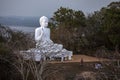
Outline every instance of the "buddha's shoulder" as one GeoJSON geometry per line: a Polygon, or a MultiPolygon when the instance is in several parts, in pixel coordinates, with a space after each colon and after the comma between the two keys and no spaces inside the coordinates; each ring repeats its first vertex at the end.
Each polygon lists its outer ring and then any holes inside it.
{"type": "Polygon", "coordinates": [[[39,27],[34,30],[40,30],[42,28],[40,27],[39,27]]]}

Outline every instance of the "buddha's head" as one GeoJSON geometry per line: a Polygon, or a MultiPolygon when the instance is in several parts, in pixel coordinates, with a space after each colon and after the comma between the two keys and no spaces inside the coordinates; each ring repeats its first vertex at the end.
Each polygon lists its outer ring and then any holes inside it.
{"type": "Polygon", "coordinates": [[[48,25],[48,18],[46,16],[42,16],[39,20],[39,22],[42,28],[43,27],[47,27],[48,25]]]}

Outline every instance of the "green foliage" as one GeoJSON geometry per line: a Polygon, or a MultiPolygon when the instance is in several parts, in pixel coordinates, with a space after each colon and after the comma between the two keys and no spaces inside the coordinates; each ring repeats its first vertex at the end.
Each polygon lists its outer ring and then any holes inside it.
{"type": "Polygon", "coordinates": [[[107,34],[108,38],[111,42],[113,44],[113,48],[114,47],[118,45],[120,46],[120,2],[114,2],[110,4],[107,8],[104,8],[100,11],[104,11],[103,14],[104,18],[102,26],[102,29],[105,34],[107,34]]]}
{"type": "Polygon", "coordinates": [[[96,47],[103,46],[107,47],[109,49],[114,49],[116,45],[117,46],[119,47],[120,45],[120,25],[119,27],[120,23],[120,2],[114,2],[112,3],[106,7],[103,8],[99,11],[95,12],[95,13],[88,16],[87,18],[87,22],[86,35],[87,38],[90,43],[89,45],[91,45],[91,44],[96,47]]]}
{"type": "Polygon", "coordinates": [[[58,9],[55,13],[54,11],[53,19],[52,17],[50,22],[51,26],[57,26],[64,25],[64,27],[71,27],[69,28],[74,27],[78,27],[83,26],[81,27],[85,26],[85,16],[83,12],[81,11],[77,11],[67,8],[60,7],[60,9],[58,9]]]}

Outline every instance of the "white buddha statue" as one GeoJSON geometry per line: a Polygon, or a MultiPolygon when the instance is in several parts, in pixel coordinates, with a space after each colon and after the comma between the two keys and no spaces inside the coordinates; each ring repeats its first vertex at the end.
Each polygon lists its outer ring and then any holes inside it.
{"type": "Polygon", "coordinates": [[[48,18],[44,16],[42,16],[39,20],[39,22],[41,26],[41,27],[36,28],[35,30],[35,34],[36,48],[40,50],[41,50],[42,53],[47,55],[48,56],[52,56],[50,57],[57,55],[55,56],[59,55],[57,56],[61,56],[65,55],[66,57],[66,54],[70,54],[69,59],[70,60],[71,60],[72,52],[73,51],[68,51],[65,49],[63,49],[63,45],[59,44],[57,44],[53,43],[53,42],[50,38],[50,30],[51,29],[47,28],[48,24],[48,18]]]}
{"type": "Polygon", "coordinates": [[[35,31],[35,40],[36,42],[43,41],[41,42],[48,40],[46,41],[51,41],[50,38],[50,30],[51,29],[47,28],[48,24],[48,18],[44,16],[40,18],[39,22],[41,26],[41,27],[36,28],[35,31]]]}

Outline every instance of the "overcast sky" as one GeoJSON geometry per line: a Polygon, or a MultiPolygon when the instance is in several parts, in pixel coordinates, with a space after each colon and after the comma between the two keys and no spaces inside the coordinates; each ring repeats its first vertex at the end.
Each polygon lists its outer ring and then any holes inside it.
{"type": "Polygon", "coordinates": [[[82,10],[85,14],[92,13],[95,11],[99,10],[103,7],[105,7],[110,3],[114,1],[120,1],[120,0],[0,0],[0,16],[43,16],[43,15],[51,17],[55,11],[62,6],[65,7],[77,10],[82,10]]]}

